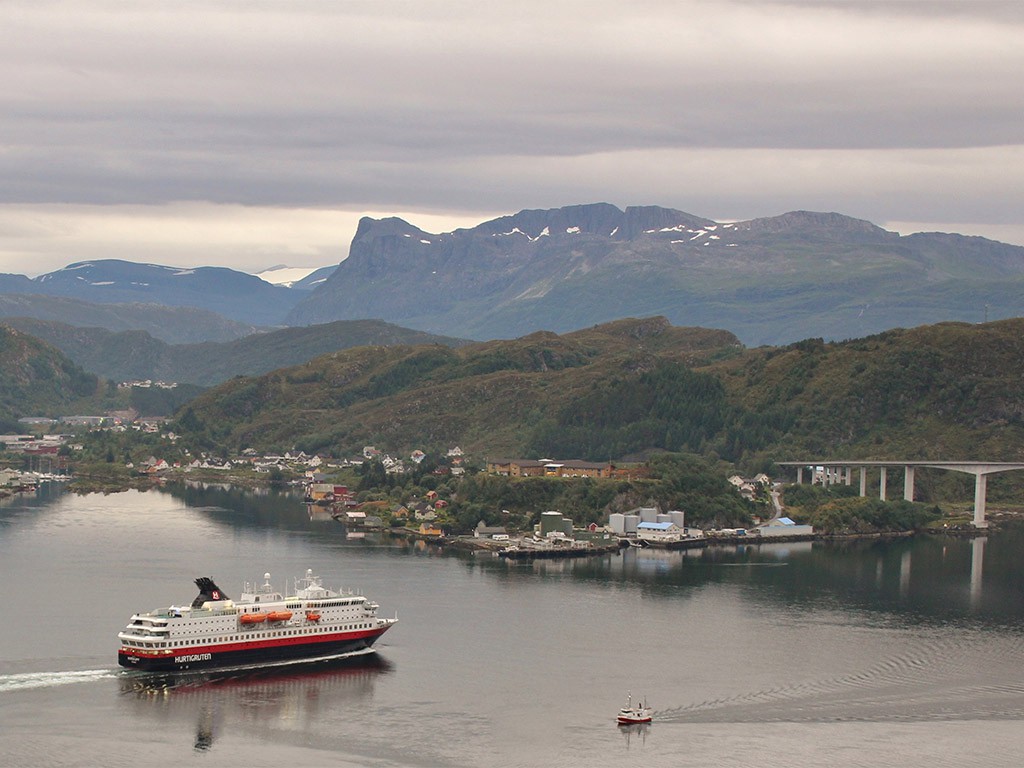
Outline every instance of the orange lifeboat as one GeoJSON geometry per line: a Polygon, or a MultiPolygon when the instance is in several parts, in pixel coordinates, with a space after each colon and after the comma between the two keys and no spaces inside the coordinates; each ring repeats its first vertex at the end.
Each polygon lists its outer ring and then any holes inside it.
{"type": "Polygon", "coordinates": [[[267,618],[268,622],[283,622],[289,620],[293,615],[291,611],[276,611],[268,613],[267,618]]]}
{"type": "Polygon", "coordinates": [[[244,625],[248,625],[261,623],[267,620],[269,614],[263,613],[253,613],[249,614],[243,614],[240,618],[240,622],[244,625]]]}
{"type": "Polygon", "coordinates": [[[321,616],[319,613],[311,612],[307,612],[306,617],[307,621],[315,622],[319,622],[321,616]]]}

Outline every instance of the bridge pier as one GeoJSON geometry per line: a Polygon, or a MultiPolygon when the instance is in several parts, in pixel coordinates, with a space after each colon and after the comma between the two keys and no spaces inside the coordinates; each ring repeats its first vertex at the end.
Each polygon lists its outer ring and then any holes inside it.
{"type": "Polygon", "coordinates": [[[887,486],[887,467],[880,467],[880,500],[884,501],[886,500],[887,486]]]}
{"type": "Polygon", "coordinates": [[[905,469],[904,496],[904,500],[913,502],[914,497],[914,490],[915,468],[912,466],[906,466],[905,469]]]}
{"type": "Polygon", "coordinates": [[[861,467],[859,470],[859,494],[862,498],[866,496],[867,486],[867,471],[865,467],[861,467]]]}
{"type": "Polygon", "coordinates": [[[975,503],[973,523],[976,528],[987,528],[988,524],[985,518],[987,487],[987,475],[981,472],[976,473],[975,496],[975,503]]]}

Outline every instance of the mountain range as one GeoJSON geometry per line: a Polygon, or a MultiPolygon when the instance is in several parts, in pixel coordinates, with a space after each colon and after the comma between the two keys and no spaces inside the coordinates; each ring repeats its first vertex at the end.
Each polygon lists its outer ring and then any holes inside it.
{"type": "Polygon", "coordinates": [[[561,333],[624,317],[662,315],[675,324],[729,329],[748,345],[786,343],[811,336],[838,339],[946,320],[980,321],[1024,314],[1024,248],[975,237],[935,233],[902,236],[864,221],[833,213],[794,212],[770,218],[720,223],[672,209],[594,204],[547,210],[529,210],[440,236],[425,232],[400,219],[362,219],[346,259],[323,284],[290,311],[286,321],[292,325],[376,316],[407,327],[477,339],[514,337],[542,329],[561,333]]]}
{"type": "Polygon", "coordinates": [[[727,329],[748,346],[786,344],[803,338],[841,339],[944,321],[975,322],[1024,315],[1024,247],[955,234],[921,233],[904,236],[838,213],[795,212],[741,222],[721,222],[658,206],[617,207],[600,203],[545,210],[528,210],[443,234],[431,234],[399,218],[361,220],[346,260],[285,286],[222,267],[184,269],[114,260],[84,261],[33,279],[20,275],[0,275],[0,317],[24,317],[115,331],[142,330],[169,344],[233,340],[262,329],[372,319],[443,337],[480,340],[515,338],[539,330],[563,333],[625,317],[664,316],[673,324],[727,329]]]}
{"type": "Polygon", "coordinates": [[[0,274],[0,294],[14,294],[69,298],[102,305],[137,304],[196,308],[210,311],[236,322],[257,326],[280,325],[287,314],[308,292],[299,288],[273,285],[255,276],[223,267],[203,267],[188,269],[110,259],[77,263],[32,279],[19,275],[0,274]]]}

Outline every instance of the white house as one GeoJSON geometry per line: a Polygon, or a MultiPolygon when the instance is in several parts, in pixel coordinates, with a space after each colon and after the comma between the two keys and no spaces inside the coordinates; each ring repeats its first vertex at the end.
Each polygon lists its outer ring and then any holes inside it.
{"type": "Polygon", "coordinates": [[[763,537],[798,536],[806,536],[813,535],[813,526],[809,525],[798,524],[788,517],[781,517],[769,521],[751,530],[756,534],[763,537]]]}
{"type": "Polygon", "coordinates": [[[672,522],[642,522],[637,525],[636,535],[638,539],[653,544],[674,542],[683,540],[686,536],[685,530],[679,527],[672,522]]]}

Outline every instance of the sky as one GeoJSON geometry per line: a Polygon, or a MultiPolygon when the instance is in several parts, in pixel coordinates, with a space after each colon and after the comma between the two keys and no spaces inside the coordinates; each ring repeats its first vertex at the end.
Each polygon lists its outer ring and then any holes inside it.
{"type": "Polygon", "coordinates": [[[772,216],[793,210],[837,211],[899,231],[962,232],[1024,245],[1024,2],[911,0],[519,0],[504,3],[454,0],[63,0],[0,0],[0,72],[0,272],[36,275],[79,261],[109,257],[176,266],[227,266],[253,273],[277,265],[313,267],[340,263],[362,216],[399,216],[429,232],[445,232],[520,210],[598,202],[663,206],[722,221],[772,216]]]}

